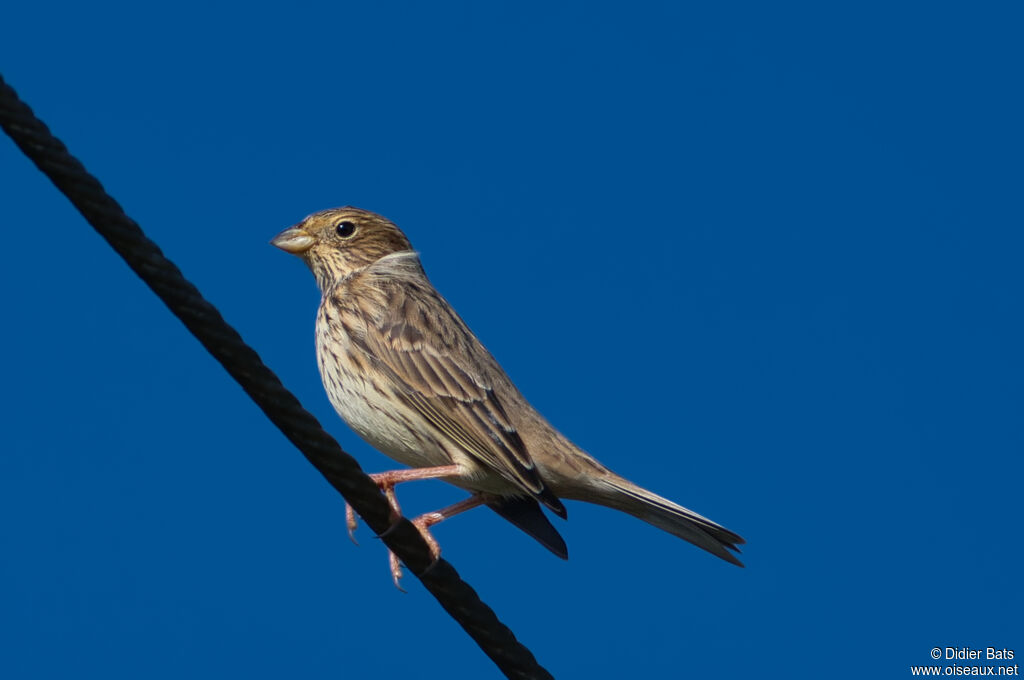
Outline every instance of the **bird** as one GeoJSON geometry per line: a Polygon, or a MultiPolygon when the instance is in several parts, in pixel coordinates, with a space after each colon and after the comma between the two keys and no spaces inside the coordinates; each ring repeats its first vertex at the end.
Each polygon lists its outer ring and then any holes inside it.
{"type": "MultiPolygon", "coordinates": [[[[468,499],[413,519],[437,561],[441,550],[429,527],[472,508],[485,504],[561,558],[568,559],[567,545],[542,508],[565,520],[568,516],[563,500],[583,501],[623,511],[691,543],[733,565],[744,566],[736,556],[745,539],[713,521],[652,492],[615,473],[562,435],[526,400],[496,360],[426,276],[418,254],[403,231],[390,220],[367,210],[348,206],[316,212],[272,238],[271,244],[302,259],[312,272],[322,295],[314,325],[317,362],[327,397],[341,418],[367,443],[408,468],[370,475],[389,500],[393,522],[402,516],[394,486],[411,480],[438,478],[470,492],[468,499]]],[[[400,562],[389,552],[390,572],[397,587],[402,574],[400,562]]],[[[357,521],[348,505],[345,518],[351,536],[357,521]]]]}

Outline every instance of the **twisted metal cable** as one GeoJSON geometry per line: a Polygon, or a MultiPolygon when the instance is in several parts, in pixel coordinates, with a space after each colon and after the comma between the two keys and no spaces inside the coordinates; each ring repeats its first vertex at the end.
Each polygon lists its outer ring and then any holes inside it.
{"type": "MultiPolygon", "coordinates": [[[[33,113],[0,75],[0,125],[19,147],[49,179],[229,373],[276,426],[343,497],[379,536],[390,527],[388,503],[373,481],[322,427],[218,312],[182,274],[99,183],[33,113]]],[[[531,653],[497,617],[448,562],[442,559],[428,570],[433,557],[417,529],[405,518],[382,539],[508,678],[552,678],[531,653]]]]}

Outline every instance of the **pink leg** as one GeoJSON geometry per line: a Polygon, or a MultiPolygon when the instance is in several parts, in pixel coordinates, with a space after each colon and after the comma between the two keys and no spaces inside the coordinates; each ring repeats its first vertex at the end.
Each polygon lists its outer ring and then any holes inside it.
{"type": "MultiPolygon", "coordinates": [[[[401,510],[394,491],[395,485],[403,482],[443,477],[460,476],[464,470],[458,465],[441,466],[398,470],[369,475],[387,497],[391,513],[392,528],[401,518],[401,510]]],[[[475,494],[469,498],[434,512],[426,513],[412,520],[430,548],[435,564],[440,556],[440,547],[429,531],[430,527],[450,517],[483,504],[487,500],[482,494],[475,494]]],[[[393,580],[397,588],[404,591],[399,584],[402,574],[401,565],[396,555],[389,551],[389,565],[393,580]]],[[[354,532],[357,527],[356,515],[350,505],[346,504],[346,524],[350,539],[355,543],[354,532]]]]}
{"type": "MultiPolygon", "coordinates": [[[[388,500],[391,511],[392,526],[401,518],[401,510],[394,492],[394,486],[402,482],[450,476],[459,476],[463,470],[457,465],[405,469],[373,474],[369,475],[377,484],[388,500]]],[[[353,543],[358,544],[354,536],[357,525],[356,515],[350,505],[346,503],[346,524],[349,536],[353,543]]]]}
{"type": "MultiPolygon", "coordinates": [[[[441,550],[439,544],[430,532],[429,528],[449,518],[485,503],[487,499],[484,494],[474,494],[468,498],[434,512],[424,513],[411,521],[418,529],[431,551],[435,564],[440,557],[441,550]]],[[[396,555],[389,551],[389,564],[395,586],[404,592],[400,585],[402,574],[401,565],[396,555]]]]}

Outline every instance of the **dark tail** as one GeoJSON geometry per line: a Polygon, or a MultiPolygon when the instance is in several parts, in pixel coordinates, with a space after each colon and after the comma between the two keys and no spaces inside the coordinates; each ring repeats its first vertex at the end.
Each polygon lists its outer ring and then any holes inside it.
{"type": "Polygon", "coordinates": [[[545,515],[536,499],[525,497],[504,497],[489,501],[486,505],[535,539],[552,552],[563,559],[568,559],[568,553],[566,543],[545,515]]]}

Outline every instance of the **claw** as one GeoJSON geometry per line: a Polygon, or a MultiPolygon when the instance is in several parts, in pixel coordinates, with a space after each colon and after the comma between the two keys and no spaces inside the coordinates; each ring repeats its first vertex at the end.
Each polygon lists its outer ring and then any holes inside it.
{"type": "Polygon", "coordinates": [[[390,570],[395,587],[400,591],[404,593],[407,592],[399,583],[403,576],[402,568],[397,556],[393,552],[388,551],[390,570]]]}
{"type": "Polygon", "coordinates": [[[396,528],[400,522],[402,518],[401,516],[393,519],[392,523],[382,533],[375,535],[375,538],[380,539],[384,538],[391,534],[396,528]]]}
{"type": "Polygon", "coordinates": [[[359,545],[355,537],[355,532],[358,526],[355,513],[352,507],[347,502],[345,505],[346,524],[348,535],[353,544],[359,545]]]}
{"type": "Polygon", "coordinates": [[[419,575],[420,578],[422,578],[431,572],[435,568],[437,564],[439,564],[440,559],[438,558],[429,564],[419,575]]]}

